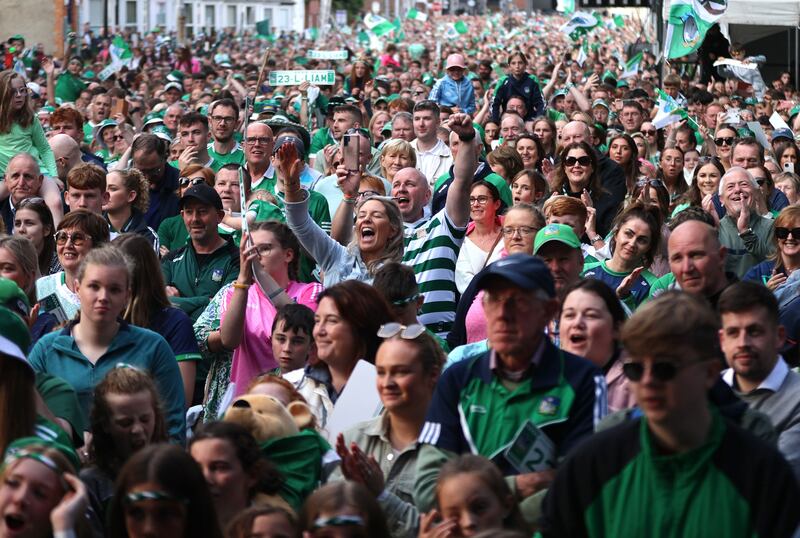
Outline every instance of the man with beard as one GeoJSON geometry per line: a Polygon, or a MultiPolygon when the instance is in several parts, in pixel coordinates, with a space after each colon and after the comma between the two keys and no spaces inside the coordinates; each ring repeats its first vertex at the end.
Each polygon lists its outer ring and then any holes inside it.
{"type": "Polygon", "coordinates": [[[208,115],[211,121],[211,133],[213,140],[207,147],[208,153],[214,160],[213,168],[217,173],[222,166],[228,164],[244,164],[245,158],[243,149],[236,141],[233,136],[238,123],[239,109],[237,105],[232,99],[226,98],[214,102],[209,106],[208,115]]]}

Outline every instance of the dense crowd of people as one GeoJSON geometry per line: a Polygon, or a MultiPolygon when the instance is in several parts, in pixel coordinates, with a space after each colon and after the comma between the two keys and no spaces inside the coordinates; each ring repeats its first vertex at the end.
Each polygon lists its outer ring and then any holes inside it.
{"type": "MultiPolygon", "coordinates": [[[[601,23],[580,36],[561,31],[563,14],[520,14],[405,19],[386,35],[360,23],[324,35],[202,33],[182,44],[164,31],[96,37],[88,28],[63,57],[51,57],[16,34],[5,42],[0,83],[0,396],[0,537],[359,537],[798,536],[800,487],[800,161],[800,89],[789,71],[765,83],[759,71],[711,67],[722,55],[664,63],[652,53],[650,29],[638,19],[595,15],[601,23]],[[269,85],[270,70],[335,70],[333,84],[269,85]]],[[[741,43],[730,43],[727,55],[738,61],[749,59],[741,43]]]]}

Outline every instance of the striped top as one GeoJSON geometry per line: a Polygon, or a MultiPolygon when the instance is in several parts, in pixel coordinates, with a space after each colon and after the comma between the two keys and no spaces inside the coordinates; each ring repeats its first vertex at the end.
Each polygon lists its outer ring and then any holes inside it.
{"type": "Polygon", "coordinates": [[[405,225],[404,253],[402,262],[413,267],[424,301],[419,318],[427,328],[444,339],[451,329],[455,316],[457,289],[455,283],[455,270],[459,252],[465,237],[466,227],[456,227],[443,209],[429,220],[405,225]]]}

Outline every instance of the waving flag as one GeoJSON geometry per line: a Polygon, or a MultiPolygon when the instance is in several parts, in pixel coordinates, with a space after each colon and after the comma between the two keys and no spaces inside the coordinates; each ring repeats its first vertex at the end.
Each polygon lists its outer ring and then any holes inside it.
{"type": "Polygon", "coordinates": [[[416,9],[412,7],[408,10],[406,14],[406,18],[410,20],[416,20],[422,22],[426,22],[428,18],[427,14],[416,9]]]}
{"type": "Polygon", "coordinates": [[[375,36],[380,37],[389,33],[395,30],[394,24],[388,20],[380,16],[367,13],[363,19],[364,24],[368,30],[372,32],[375,36]]]}
{"type": "Polygon", "coordinates": [[[639,70],[640,65],[644,54],[640,52],[634,56],[627,61],[624,65],[624,71],[620,78],[623,79],[633,77],[637,75],[639,70]]]}
{"type": "Polygon", "coordinates": [[[109,51],[113,64],[127,64],[133,56],[131,49],[121,36],[115,36],[110,46],[109,51]]]}
{"type": "Polygon", "coordinates": [[[681,108],[673,98],[656,87],[658,98],[657,105],[658,111],[652,123],[658,130],[672,124],[680,121],[688,116],[687,112],[681,108]]]}
{"type": "Polygon", "coordinates": [[[588,58],[587,49],[587,45],[585,40],[581,45],[577,56],[575,60],[577,64],[583,68],[585,63],[588,58]]]}
{"type": "Polygon", "coordinates": [[[561,26],[560,31],[568,35],[572,40],[576,41],[599,25],[599,22],[594,15],[584,12],[575,12],[568,22],[561,26]]]}
{"type": "Polygon", "coordinates": [[[724,14],[727,7],[727,0],[672,0],[671,3],[664,49],[664,57],[668,59],[677,58],[690,54],[698,49],[702,43],[709,28],[724,14]]]}

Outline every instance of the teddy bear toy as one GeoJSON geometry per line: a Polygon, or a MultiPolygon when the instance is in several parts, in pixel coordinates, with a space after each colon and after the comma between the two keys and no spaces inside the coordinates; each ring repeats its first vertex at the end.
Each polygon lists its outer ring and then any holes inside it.
{"type": "Polygon", "coordinates": [[[291,402],[287,407],[272,396],[257,394],[245,394],[234,400],[224,415],[224,421],[236,423],[250,431],[266,456],[278,469],[284,477],[284,483],[279,493],[282,498],[296,510],[300,509],[306,497],[318,487],[323,473],[323,459],[328,459],[333,452],[329,444],[313,428],[314,417],[308,405],[302,402],[291,402]]]}

